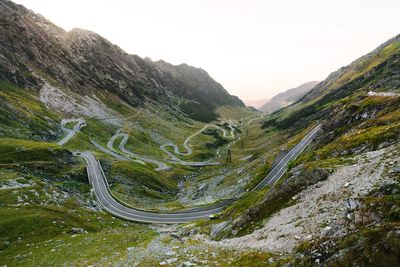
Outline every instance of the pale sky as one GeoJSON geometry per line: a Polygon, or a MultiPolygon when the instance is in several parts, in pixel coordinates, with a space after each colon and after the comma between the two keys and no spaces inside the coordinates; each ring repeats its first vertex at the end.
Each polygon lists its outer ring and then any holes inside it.
{"type": "Polygon", "coordinates": [[[367,53],[388,39],[400,33],[400,0],[238,0],[80,0],[15,0],[67,30],[77,27],[94,31],[116,44],[129,53],[157,60],[162,59],[174,64],[186,63],[204,69],[230,92],[245,100],[269,98],[280,92],[312,80],[323,80],[329,73],[367,53]]]}

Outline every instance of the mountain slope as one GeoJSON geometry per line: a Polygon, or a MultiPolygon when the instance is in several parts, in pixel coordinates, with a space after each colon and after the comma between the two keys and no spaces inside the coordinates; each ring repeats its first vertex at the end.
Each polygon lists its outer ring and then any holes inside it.
{"type": "Polygon", "coordinates": [[[20,87],[40,90],[45,83],[49,83],[62,89],[67,89],[79,95],[88,95],[110,93],[117,96],[125,102],[133,106],[140,105],[148,101],[154,101],[171,106],[177,106],[181,103],[181,110],[194,119],[208,121],[216,118],[215,108],[223,105],[244,106],[241,100],[231,95],[219,84],[212,79],[205,71],[185,65],[174,66],[169,64],[155,63],[137,56],[128,54],[102,37],[92,32],[78,29],[67,32],[38,15],[21,6],[6,0],[0,2],[0,79],[14,83],[20,87]]]}
{"type": "Polygon", "coordinates": [[[303,84],[295,88],[287,90],[275,96],[268,101],[259,108],[258,109],[263,112],[269,114],[270,114],[297,101],[307,93],[315,86],[320,82],[316,81],[312,81],[303,84]]]}
{"type": "Polygon", "coordinates": [[[223,238],[229,236],[244,236],[237,239],[222,241],[225,246],[256,248],[266,247],[291,253],[291,260],[294,266],[312,266],[316,263],[326,266],[350,266],[354,263],[363,266],[379,266],[383,258],[394,267],[399,259],[400,246],[396,232],[399,226],[398,206],[400,179],[399,159],[400,127],[400,35],[382,45],[372,52],[335,72],[322,82],[296,103],[269,116],[262,124],[266,135],[272,132],[299,134],[304,134],[311,125],[321,124],[322,128],[317,138],[305,152],[289,166],[289,170],[281,180],[260,196],[249,195],[234,205],[222,217],[231,223],[216,234],[217,238],[223,238]],[[242,213],[237,217],[236,212],[241,209],[242,213]],[[383,244],[393,244],[389,247],[383,244]]]}
{"type": "MultiPolygon", "coordinates": [[[[332,112],[340,112],[344,113],[342,104],[346,101],[352,103],[374,97],[369,95],[369,91],[373,91],[382,96],[385,91],[395,95],[399,93],[400,84],[399,80],[400,72],[400,34],[377,48],[372,52],[364,56],[347,66],[342,68],[328,76],[326,80],[320,83],[301,99],[296,103],[274,115],[269,118],[265,125],[272,123],[281,128],[286,128],[296,126],[300,127],[309,120],[320,120],[327,119],[331,120],[332,112]]],[[[360,112],[362,111],[364,107],[360,107],[360,112]]]]}
{"type": "MultiPolygon", "coordinates": [[[[368,73],[373,73],[374,69],[375,69],[386,62],[391,60],[390,58],[396,55],[400,50],[400,35],[397,35],[384,43],[368,54],[356,60],[347,66],[343,67],[329,75],[328,78],[313,88],[313,90],[308,93],[303,100],[303,102],[310,101],[316,98],[320,98],[332,91],[338,90],[347,83],[351,82],[358,78],[368,76],[368,73]]],[[[383,90],[398,89],[398,80],[395,75],[394,77],[390,77],[391,81],[385,81],[386,88],[382,88],[383,90]]],[[[373,85],[372,84],[370,89],[376,90],[382,87],[377,84],[373,85]]]]}

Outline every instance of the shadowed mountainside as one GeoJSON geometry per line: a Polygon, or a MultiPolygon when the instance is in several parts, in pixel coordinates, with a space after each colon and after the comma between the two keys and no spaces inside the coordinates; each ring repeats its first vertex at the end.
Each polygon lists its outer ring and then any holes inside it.
{"type": "Polygon", "coordinates": [[[20,87],[39,90],[47,82],[62,89],[66,88],[81,95],[90,95],[94,93],[107,91],[133,106],[140,105],[147,101],[154,101],[171,106],[175,106],[192,118],[201,121],[209,121],[216,118],[215,108],[222,105],[244,106],[243,102],[238,98],[229,94],[220,84],[215,81],[203,70],[183,64],[176,66],[161,61],[155,62],[129,54],[96,33],[79,29],[75,29],[67,32],[48,21],[41,16],[32,12],[21,6],[6,0],[0,2],[0,79],[14,83],[20,87]]]}

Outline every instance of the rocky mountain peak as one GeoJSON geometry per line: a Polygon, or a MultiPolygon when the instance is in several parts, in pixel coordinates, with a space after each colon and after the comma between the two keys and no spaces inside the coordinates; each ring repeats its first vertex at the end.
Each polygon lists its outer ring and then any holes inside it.
{"type": "Polygon", "coordinates": [[[74,28],[67,33],[67,38],[72,42],[85,42],[83,41],[89,42],[93,42],[102,37],[99,35],[91,31],[82,29],[80,28],[74,28]]]}
{"type": "Polygon", "coordinates": [[[205,71],[186,65],[175,66],[168,63],[153,62],[127,53],[101,36],[93,32],[77,28],[67,32],[44,18],[21,6],[8,1],[0,1],[0,79],[14,83],[21,87],[40,89],[43,84],[47,82],[56,85],[60,88],[66,88],[81,95],[91,94],[97,92],[107,92],[117,96],[122,100],[133,105],[143,105],[146,99],[171,106],[176,106],[175,99],[183,99],[178,103],[184,103],[179,109],[193,118],[205,121],[214,120],[217,116],[214,110],[221,105],[244,105],[237,97],[232,96],[218,83],[211,78],[205,71]]]}

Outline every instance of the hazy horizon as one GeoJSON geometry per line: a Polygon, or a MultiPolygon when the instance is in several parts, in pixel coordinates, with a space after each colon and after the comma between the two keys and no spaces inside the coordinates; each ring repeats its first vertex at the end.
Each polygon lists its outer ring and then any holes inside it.
{"type": "Polygon", "coordinates": [[[96,2],[69,0],[52,1],[48,0],[15,0],[67,30],[77,27],[93,31],[103,36],[129,53],[157,60],[161,59],[174,64],[184,63],[205,69],[215,80],[219,82],[231,93],[246,101],[270,98],[279,93],[309,81],[324,79],[332,72],[369,52],[390,38],[398,34],[397,14],[400,9],[400,1],[384,0],[378,5],[373,1],[350,0],[322,1],[315,0],[297,1],[291,0],[269,3],[260,0],[242,1],[210,1],[179,0],[125,1],[121,0],[109,1],[101,0],[96,2]]]}

